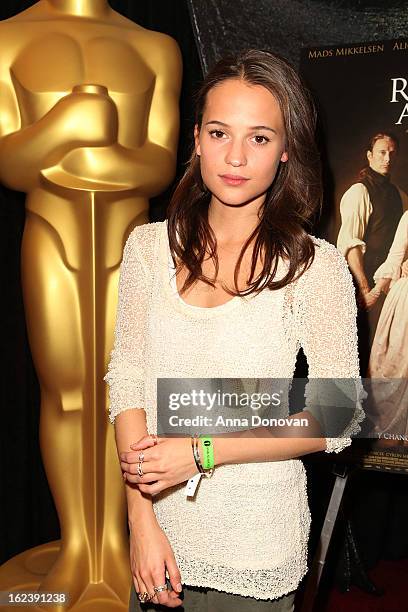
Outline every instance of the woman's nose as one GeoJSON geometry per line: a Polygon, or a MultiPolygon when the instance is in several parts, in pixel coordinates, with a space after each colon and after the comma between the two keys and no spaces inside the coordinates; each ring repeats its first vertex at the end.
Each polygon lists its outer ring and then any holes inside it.
{"type": "Polygon", "coordinates": [[[245,152],[244,147],[242,143],[235,141],[237,142],[232,142],[228,149],[226,153],[225,162],[233,167],[237,167],[241,166],[246,165],[247,161],[245,152]]]}

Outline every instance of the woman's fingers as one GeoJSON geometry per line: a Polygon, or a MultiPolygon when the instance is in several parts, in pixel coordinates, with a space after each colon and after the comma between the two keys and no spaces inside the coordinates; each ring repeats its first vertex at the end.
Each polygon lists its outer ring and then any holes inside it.
{"type": "Polygon", "coordinates": [[[142,477],[137,474],[123,470],[123,474],[125,475],[127,481],[136,484],[150,484],[159,480],[162,478],[162,475],[157,473],[152,473],[144,474],[142,477]]]}
{"type": "Polygon", "coordinates": [[[129,480],[133,482],[149,482],[157,480],[163,477],[163,471],[157,470],[157,466],[153,463],[147,462],[145,463],[143,462],[141,467],[142,475],[139,472],[139,463],[134,464],[125,462],[120,462],[122,472],[130,476],[129,480]]]}
{"type": "Polygon", "coordinates": [[[166,580],[166,578],[164,572],[157,572],[152,574],[152,588],[157,587],[161,587],[165,586],[168,588],[157,593],[157,597],[160,604],[170,607],[174,607],[178,606],[182,604],[182,600],[178,596],[178,594],[173,591],[166,580]]]}
{"type": "Polygon", "coordinates": [[[137,452],[137,453],[130,452],[128,453],[121,453],[120,460],[120,464],[123,471],[128,471],[131,473],[137,473],[139,464],[142,463],[142,472],[150,471],[161,472],[166,470],[166,466],[163,461],[160,461],[160,457],[156,454],[145,454],[140,458],[141,453],[137,452]]]}
{"type": "MultiPolygon", "coordinates": [[[[166,585],[166,580],[164,572],[164,568],[163,571],[156,573],[152,575],[152,592],[154,592],[154,587],[161,587],[166,585]]],[[[164,605],[168,605],[169,601],[169,595],[167,589],[157,593],[156,596],[160,604],[164,605]]]]}
{"type": "Polygon", "coordinates": [[[143,437],[139,440],[134,443],[133,443],[129,446],[134,450],[140,450],[142,449],[151,447],[160,442],[160,439],[156,436],[155,436],[148,435],[143,437]]]}
{"type": "Polygon", "coordinates": [[[166,606],[171,602],[167,589],[156,593],[154,589],[156,587],[165,586],[166,582],[164,570],[152,572],[149,577],[146,573],[142,579],[147,586],[146,591],[150,594],[155,595],[149,600],[152,602],[157,604],[159,603],[166,606]]]}
{"type": "Polygon", "coordinates": [[[137,485],[140,491],[141,491],[152,496],[156,495],[165,489],[169,485],[163,485],[163,484],[162,480],[161,482],[157,482],[152,484],[139,484],[137,485]]]}
{"type": "Polygon", "coordinates": [[[133,541],[133,550],[134,554],[131,553],[131,564],[136,593],[143,595],[147,593],[146,601],[156,604],[160,604],[172,608],[179,607],[183,602],[178,593],[172,587],[176,579],[182,582],[175,562],[174,555],[163,532],[155,532],[153,531],[149,546],[151,549],[149,553],[147,550],[139,550],[137,540],[131,538],[131,549],[133,541]],[[166,579],[166,565],[170,568],[169,574],[170,580],[166,579]]]}
{"type": "Polygon", "coordinates": [[[137,474],[140,462],[141,464],[142,473],[163,473],[158,462],[153,460],[146,460],[141,462],[139,461],[134,462],[132,461],[124,461],[126,460],[120,462],[121,467],[123,471],[130,473],[137,474]]]}
{"type": "MultiPolygon", "coordinates": [[[[145,581],[141,578],[141,576],[137,574],[137,575],[133,577],[133,579],[137,596],[140,602],[139,595],[143,595],[148,592],[148,595],[152,595],[154,593],[153,589],[149,590],[146,585],[145,581]]],[[[153,598],[149,599],[149,601],[153,601],[153,603],[158,603],[158,601],[157,596],[153,598]]]]}
{"type": "Polygon", "coordinates": [[[170,555],[166,560],[166,564],[168,575],[169,573],[169,578],[172,588],[176,593],[180,593],[182,591],[181,576],[180,572],[175,559],[174,555],[170,555]]]}
{"type": "MultiPolygon", "coordinates": [[[[140,457],[143,451],[133,452],[122,452],[120,455],[120,461],[129,463],[136,464],[140,461],[140,457]]],[[[147,461],[150,455],[150,461],[152,454],[150,453],[148,454],[143,454],[142,457],[143,457],[142,461],[147,461]]]]}

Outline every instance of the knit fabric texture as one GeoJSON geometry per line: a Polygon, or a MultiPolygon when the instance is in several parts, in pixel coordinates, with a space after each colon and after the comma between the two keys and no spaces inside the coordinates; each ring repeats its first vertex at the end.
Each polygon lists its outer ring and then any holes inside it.
{"type": "MultiPolygon", "coordinates": [[[[243,297],[237,296],[218,306],[205,308],[187,304],[172,286],[168,264],[170,255],[166,221],[137,226],[131,233],[125,246],[120,272],[119,297],[114,344],[105,378],[109,386],[110,401],[109,416],[111,423],[125,409],[145,409],[149,433],[157,433],[156,388],[157,378],[293,378],[298,349],[303,348],[308,362],[310,378],[350,378],[359,381],[355,294],[351,276],[344,258],[334,246],[324,240],[315,238],[315,258],[309,269],[296,281],[281,290],[266,290],[243,297]]],[[[295,589],[307,570],[307,548],[310,520],[306,489],[306,473],[301,459],[217,466],[211,479],[202,479],[194,499],[186,498],[184,483],[168,489],[152,498],[155,514],[172,547],[184,584],[205,587],[260,599],[275,599],[295,589]]],[[[326,439],[326,452],[339,452],[351,443],[350,435],[359,431],[364,414],[361,407],[362,387],[358,388],[355,414],[343,437],[326,439]]],[[[284,273],[285,263],[279,262],[278,275],[284,273]]],[[[311,400],[306,390],[306,407],[311,400]]]]}

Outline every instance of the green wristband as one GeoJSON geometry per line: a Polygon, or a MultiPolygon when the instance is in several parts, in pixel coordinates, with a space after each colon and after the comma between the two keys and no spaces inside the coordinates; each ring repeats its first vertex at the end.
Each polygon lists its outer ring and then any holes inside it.
{"type": "Polygon", "coordinates": [[[203,457],[203,469],[209,469],[214,468],[215,463],[214,462],[214,450],[213,441],[212,437],[204,436],[199,436],[202,443],[203,457]]]}

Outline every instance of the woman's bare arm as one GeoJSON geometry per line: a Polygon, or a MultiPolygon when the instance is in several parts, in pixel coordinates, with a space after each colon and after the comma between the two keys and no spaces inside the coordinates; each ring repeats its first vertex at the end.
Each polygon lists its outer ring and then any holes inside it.
{"type": "MultiPolygon", "coordinates": [[[[134,532],[145,531],[153,525],[158,525],[153,509],[151,496],[143,493],[132,483],[126,481],[125,485],[128,513],[128,522],[130,531],[134,532]]],[[[128,409],[120,413],[115,419],[115,436],[118,455],[122,452],[126,452],[130,450],[130,444],[143,436],[147,435],[146,418],[144,409],[128,409]]]]}

